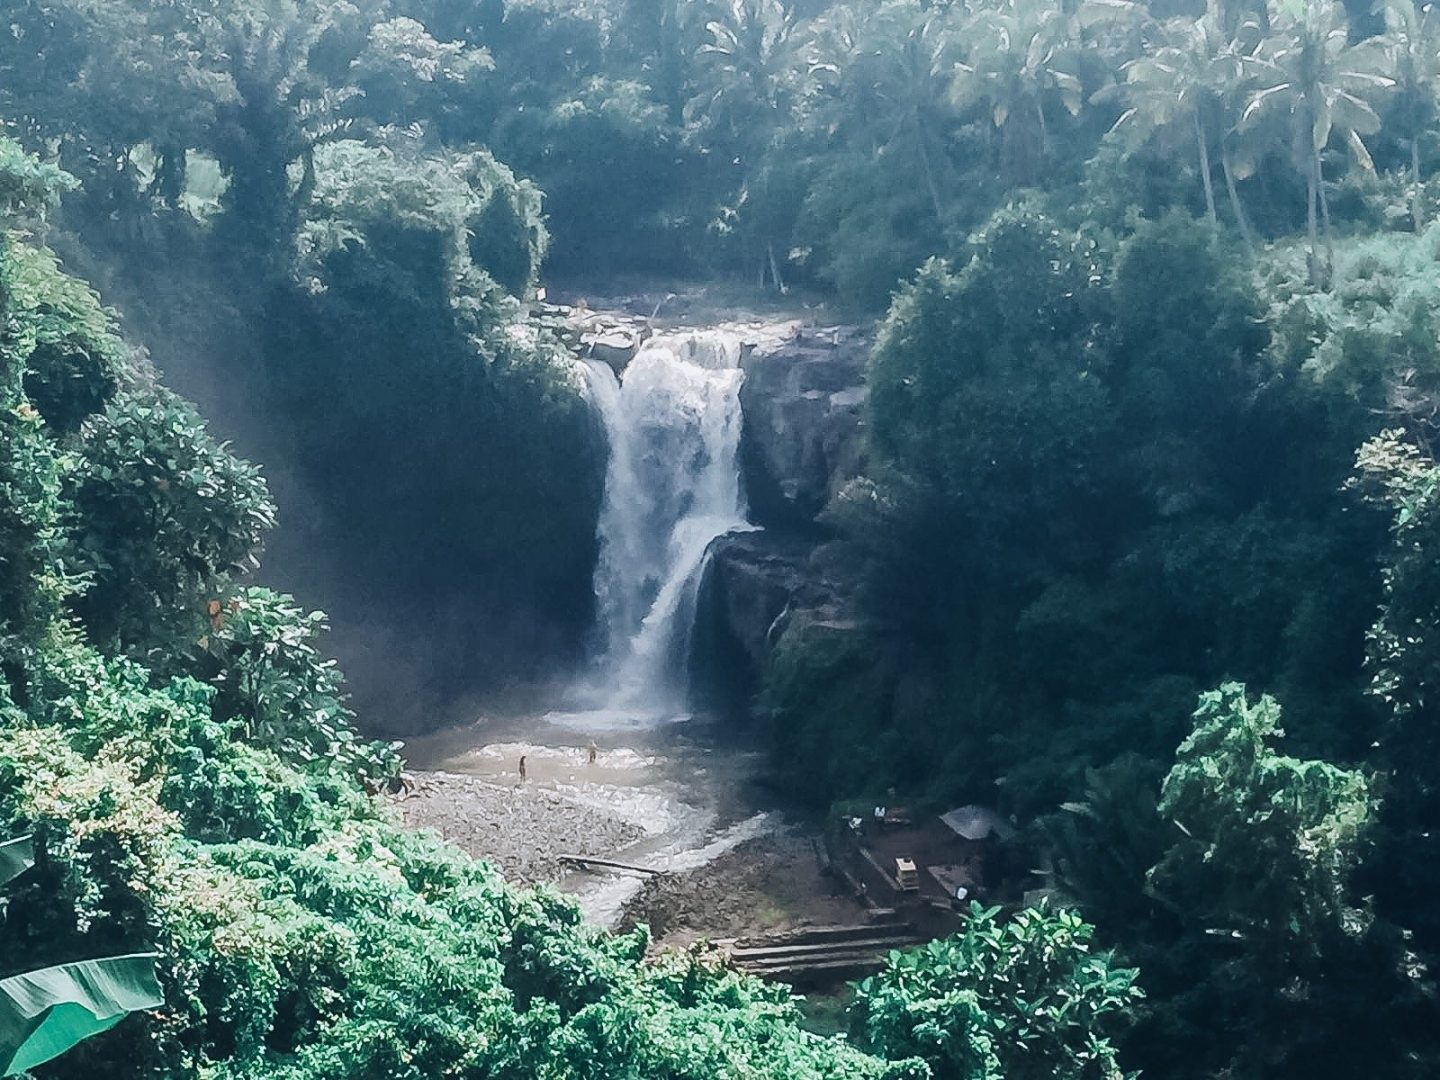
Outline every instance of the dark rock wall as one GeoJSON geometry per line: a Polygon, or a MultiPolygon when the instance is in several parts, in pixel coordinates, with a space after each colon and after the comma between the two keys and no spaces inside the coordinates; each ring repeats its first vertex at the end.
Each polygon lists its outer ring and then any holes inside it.
{"type": "Polygon", "coordinates": [[[869,330],[852,327],[822,329],[802,328],[785,340],[770,339],[748,348],[743,361],[741,465],[752,521],[761,528],[728,534],[714,541],[701,586],[691,653],[691,686],[698,705],[729,711],[743,711],[751,702],[770,654],[792,619],[822,617],[844,623],[845,585],[829,566],[825,548],[826,530],[816,519],[834,494],[858,473],[863,462],[864,372],[870,341],[869,330]]]}
{"type": "Polygon", "coordinates": [[[789,341],[764,343],[749,350],[741,364],[747,375],[741,393],[744,424],[740,454],[752,520],[761,526],[815,534],[815,519],[839,487],[858,473],[863,458],[864,370],[870,342],[870,331],[853,326],[823,329],[801,328],[789,341]]]}

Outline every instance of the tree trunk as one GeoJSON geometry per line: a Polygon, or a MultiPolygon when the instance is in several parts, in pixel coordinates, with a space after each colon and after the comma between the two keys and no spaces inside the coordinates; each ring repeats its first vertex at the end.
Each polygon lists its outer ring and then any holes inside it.
{"type": "Polygon", "coordinates": [[[917,142],[922,169],[927,185],[936,217],[939,222],[943,224],[945,219],[942,202],[926,145],[924,130],[917,115],[915,119],[917,142]]]}
{"type": "Polygon", "coordinates": [[[1246,248],[1253,254],[1255,245],[1253,236],[1239,196],[1229,155],[1222,145],[1221,161],[1231,208],[1246,248]]]}
{"type": "Polygon", "coordinates": [[[1419,138],[1419,127],[1412,127],[1411,149],[1411,187],[1412,221],[1416,234],[1424,230],[1424,218],[1423,195],[1421,188],[1419,138]]]}
{"type": "Polygon", "coordinates": [[[1327,196],[1324,190],[1322,164],[1318,150],[1313,157],[1313,167],[1315,175],[1315,187],[1318,197],[1322,219],[1322,230],[1325,252],[1325,263],[1324,268],[1327,288],[1334,265],[1333,237],[1327,196]]]}
{"type": "Polygon", "coordinates": [[[1307,178],[1307,218],[1308,256],[1309,272],[1312,284],[1317,286],[1321,285],[1319,270],[1317,223],[1317,192],[1315,171],[1312,167],[1307,178]]]}
{"type": "Polygon", "coordinates": [[[783,280],[780,269],[779,263],[774,252],[773,244],[767,244],[767,252],[772,280],[778,292],[782,295],[788,295],[788,289],[783,280]]]}
{"type": "Polygon", "coordinates": [[[1048,140],[1048,131],[1044,113],[1043,100],[1036,99],[1036,112],[1039,124],[1039,138],[1038,155],[1035,164],[1035,171],[1032,175],[1032,181],[1038,178],[1039,173],[1043,170],[1047,158],[1048,140]]]}
{"type": "Polygon", "coordinates": [[[1199,164],[1205,197],[1207,217],[1212,228],[1218,228],[1218,220],[1212,180],[1208,145],[1198,111],[1193,116],[1199,156],[1199,164]]]}
{"type": "Polygon", "coordinates": [[[307,144],[302,154],[302,177],[296,193],[295,200],[297,210],[302,211],[307,207],[313,195],[317,180],[314,161],[314,144],[307,144]]]}
{"type": "Polygon", "coordinates": [[[167,144],[157,149],[157,161],[155,174],[148,193],[152,197],[158,197],[164,206],[170,209],[178,208],[186,186],[186,150],[183,145],[167,144]]]}

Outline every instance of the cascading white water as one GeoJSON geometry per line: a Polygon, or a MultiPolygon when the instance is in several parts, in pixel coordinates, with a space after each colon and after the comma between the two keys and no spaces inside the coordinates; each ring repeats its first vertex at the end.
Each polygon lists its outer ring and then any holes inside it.
{"type": "Polygon", "coordinates": [[[738,460],[741,425],[739,339],[719,331],[705,331],[655,338],[645,344],[618,380],[608,364],[586,361],[589,390],[609,437],[610,455],[599,527],[600,554],[594,583],[603,645],[592,696],[596,705],[656,720],[684,709],[686,655],[705,552],[716,537],[747,524],[738,460]]]}

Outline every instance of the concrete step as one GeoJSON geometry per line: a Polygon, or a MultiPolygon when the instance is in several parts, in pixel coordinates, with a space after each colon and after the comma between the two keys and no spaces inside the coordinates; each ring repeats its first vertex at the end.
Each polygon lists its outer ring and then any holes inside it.
{"type": "Polygon", "coordinates": [[[912,935],[889,935],[837,943],[816,943],[766,947],[734,947],[728,950],[730,957],[738,964],[802,957],[833,952],[860,952],[882,956],[892,950],[912,946],[920,942],[912,935]]]}
{"type": "Polygon", "coordinates": [[[797,944],[812,944],[864,940],[881,936],[916,936],[916,928],[908,921],[895,920],[870,922],[854,925],[811,926],[734,939],[724,943],[733,948],[761,948],[797,944]]]}
{"type": "Polygon", "coordinates": [[[883,957],[858,954],[821,960],[776,965],[757,969],[741,968],[747,973],[764,980],[799,984],[832,983],[876,972],[883,966],[883,957]]]}

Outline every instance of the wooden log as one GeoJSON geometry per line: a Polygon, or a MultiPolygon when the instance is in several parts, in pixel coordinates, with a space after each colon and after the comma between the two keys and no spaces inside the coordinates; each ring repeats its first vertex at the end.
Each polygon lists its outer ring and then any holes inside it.
{"type": "Polygon", "coordinates": [[[558,860],[562,863],[573,866],[579,869],[589,869],[593,867],[626,871],[655,876],[665,874],[663,870],[599,858],[574,855],[559,855],[558,860]]]}

